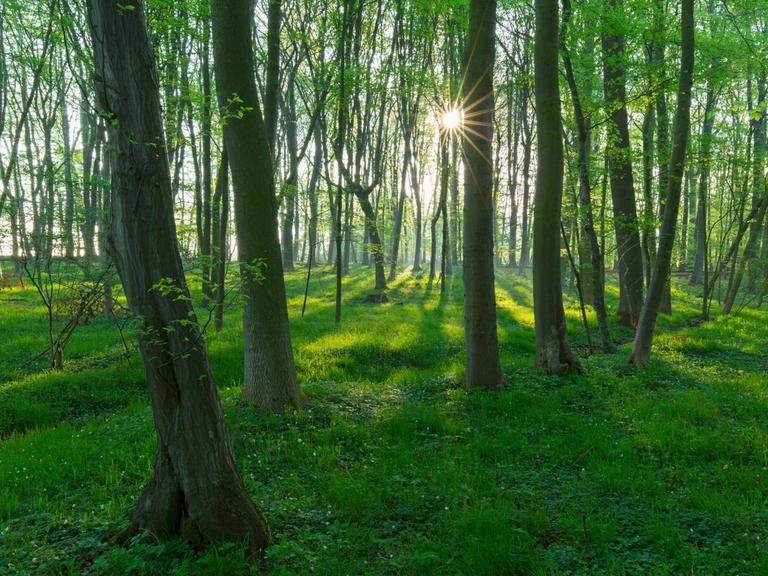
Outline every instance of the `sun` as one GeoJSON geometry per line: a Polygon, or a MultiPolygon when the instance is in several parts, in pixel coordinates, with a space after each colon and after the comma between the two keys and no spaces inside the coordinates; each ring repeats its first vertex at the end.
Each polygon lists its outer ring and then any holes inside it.
{"type": "Polygon", "coordinates": [[[444,130],[450,131],[459,129],[463,123],[463,111],[458,108],[452,108],[442,112],[440,120],[441,126],[444,130]]]}

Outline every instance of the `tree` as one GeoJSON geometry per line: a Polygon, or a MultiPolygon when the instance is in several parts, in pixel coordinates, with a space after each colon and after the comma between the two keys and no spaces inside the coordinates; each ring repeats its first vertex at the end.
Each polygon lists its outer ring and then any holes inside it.
{"type": "Polygon", "coordinates": [[[495,56],[495,38],[496,0],[471,0],[469,14],[469,32],[465,54],[464,91],[463,96],[465,121],[463,147],[464,165],[464,229],[463,240],[464,316],[466,359],[465,379],[469,388],[481,387],[489,389],[501,388],[502,382],[497,338],[493,251],[493,166],[492,159],[494,93],[493,88],[493,72],[495,56]]]}
{"type": "Polygon", "coordinates": [[[623,13],[622,0],[607,0],[604,7],[601,39],[603,54],[603,69],[605,100],[606,107],[609,112],[608,133],[609,146],[608,159],[610,170],[610,185],[613,204],[615,236],[619,260],[620,290],[619,319],[623,324],[634,327],[637,323],[643,302],[643,283],[642,254],[638,227],[632,171],[625,79],[626,56],[625,38],[621,30],[623,13]]]}
{"type": "Polygon", "coordinates": [[[210,365],[189,296],[176,238],[170,174],[164,139],[154,62],[146,28],[143,3],[122,4],[88,0],[87,6],[96,68],[96,91],[100,113],[110,120],[110,139],[116,153],[112,158],[112,217],[109,249],[120,275],[129,305],[143,325],[139,343],[157,432],[158,446],[152,476],[141,496],[129,527],[121,535],[122,539],[142,530],[158,536],[181,536],[200,546],[221,540],[244,541],[254,552],[263,550],[272,540],[264,517],[251,500],[238,473],[210,365]]]}
{"type": "MultiPolygon", "coordinates": [[[[582,213],[582,232],[588,242],[586,251],[590,259],[590,265],[587,269],[591,278],[592,300],[597,316],[603,352],[614,351],[610,336],[604,299],[603,268],[603,257],[594,227],[592,207],[589,162],[590,133],[586,117],[585,117],[567,42],[571,10],[570,0],[563,0],[563,19],[560,44],[565,71],[571,97],[577,134],[577,144],[579,183],[579,197],[582,213]]],[[[562,174],[562,165],[559,172],[562,174]]],[[[559,308],[562,310],[562,301],[559,308]]]]}
{"type": "Polygon", "coordinates": [[[233,0],[212,0],[212,19],[215,73],[219,108],[224,121],[224,138],[234,189],[236,233],[244,304],[243,321],[245,354],[242,398],[245,403],[267,409],[279,410],[289,406],[300,407],[304,402],[296,376],[288,319],[282,263],[277,229],[277,209],[270,147],[260,107],[254,75],[250,3],[233,0]]]}
{"type": "Polygon", "coordinates": [[[673,245],[675,236],[685,164],[685,158],[690,122],[691,91],[693,82],[694,54],[694,33],[693,0],[681,0],[681,62],[673,134],[673,140],[667,179],[668,184],[664,214],[659,237],[658,250],[647,298],[642,310],[637,328],[630,362],[640,365],[647,364],[650,359],[650,355],[654,326],[670,271],[673,245]]]}
{"type": "Polygon", "coordinates": [[[533,251],[533,287],[536,343],[537,353],[536,366],[552,375],[579,368],[579,363],[570,350],[567,340],[561,288],[560,253],[560,214],[562,195],[564,165],[561,114],[558,75],[558,0],[535,0],[534,66],[537,139],[537,174],[535,192],[533,251]]]}

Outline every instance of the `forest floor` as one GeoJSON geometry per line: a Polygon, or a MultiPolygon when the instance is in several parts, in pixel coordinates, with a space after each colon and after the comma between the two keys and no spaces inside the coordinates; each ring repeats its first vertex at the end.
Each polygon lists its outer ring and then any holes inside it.
{"type": "MultiPolygon", "coordinates": [[[[19,367],[47,344],[45,313],[32,289],[0,291],[0,574],[209,575],[269,574],[678,575],[768,574],[768,313],[750,310],[714,320],[694,327],[702,289],[674,283],[674,315],[660,318],[651,366],[641,371],[627,363],[630,332],[613,326],[620,351],[583,360],[584,375],[551,378],[533,371],[534,338],[530,281],[502,270],[497,277],[499,335],[506,390],[499,394],[467,393],[462,386],[462,290],[460,273],[449,280],[447,296],[405,273],[390,288],[388,304],[364,304],[373,272],[357,267],[346,281],[342,326],[333,329],[333,278],[326,269],[313,275],[306,316],[300,319],[304,273],[288,274],[289,303],[298,373],[309,402],[305,412],[269,416],[237,405],[242,357],[239,307],[228,311],[223,332],[206,331],[211,361],[222,395],[238,461],[249,490],[263,508],[277,540],[260,565],[247,566],[239,549],[226,545],[198,555],[180,541],[157,543],[145,536],[123,548],[108,543],[109,536],[122,526],[151,470],[155,439],[133,335],[127,333],[128,355],[113,322],[97,319],[79,328],[67,352],[64,371],[46,371],[44,359],[19,367]]],[[[566,302],[570,340],[583,352],[585,337],[576,303],[570,295],[566,302]]],[[[613,309],[618,291],[611,284],[608,301],[613,309]]]]}

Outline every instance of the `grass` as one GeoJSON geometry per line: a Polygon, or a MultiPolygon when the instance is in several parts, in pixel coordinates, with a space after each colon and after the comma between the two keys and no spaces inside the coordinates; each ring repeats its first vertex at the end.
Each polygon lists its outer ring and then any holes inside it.
{"type": "MultiPolygon", "coordinates": [[[[333,329],[333,277],[322,272],[313,277],[306,316],[300,319],[304,275],[296,272],[287,279],[298,376],[310,401],[307,411],[271,416],[238,406],[242,351],[238,308],[228,311],[223,332],[206,336],[244,481],[270,521],[277,542],[258,565],[248,565],[238,547],[223,545],[198,554],[179,541],[159,543],[142,536],[124,548],[109,544],[108,537],[123,524],[150,472],[155,441],[137,354],[126,357],[114,325],[99,319],[77,331],[63,372],[45,371],[43,360],[19,370],[19,364],[45,347],[43,314],[29,291],[0,292],[0,374],[0,574],[147,574],[192,575],[287,574],[691,575],[768,574],[768,391],[764,347],[768,339],[767,314],[751,310],[694,327],[688,325],[700,308],[695,289],[676,284],[673,316],[660,318],[651,367],[641,370],[627,364],[630,332],[612,327],[622,345],[615,356],[596,355],[584,361],[585,374],[554,379],[533,371],[533,323],[530,281],[502,270],[497,279],[500,346],[507,387],[501,394],[466,393],[462,385],[462,287],[459,275],[451,279],[447,296],[403,273],[389,291],[390,304],[363,304],[373,273],[360,267],[346,280],[343,325],[333,329]]],[[[571,294],[565,303],[570,339],[582,351],[585,341],[578,308],[571,294]]],[[[614,308],[617,288],[608,286],[609,303],[614,308]]]]}

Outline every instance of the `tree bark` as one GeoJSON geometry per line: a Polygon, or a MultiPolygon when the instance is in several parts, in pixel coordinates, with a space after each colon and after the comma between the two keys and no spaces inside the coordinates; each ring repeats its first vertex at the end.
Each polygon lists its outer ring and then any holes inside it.
{"type": "Polygon", "coordinates": [[[145,24],[143,5],[137,1],[134,10],[126,11],[116,3],[88,0],[88,13],[97,69],[97,93],[102,114],[111,119],[110,137],[117,154],[113,155],[110,251],[119,271],[130,308],[143,322],[140,345],[158,438],[158,447],[152,475],[141,496],[129,528],[120,536],[124,538],[140,530],[159,536],[182,535],[197,546],[223,540],[242,541],[254,552],[261,552],[272,540],[264,517],[250,499],[238,473],[206,351],[192,308],[176,241],[169,165],[165,149],[155,68],[145,24]]]}
{"type": "Polygon", "coordinates": [[[536,367],[552,374],[578,369],[579,363],[568,346],[562,298],[560,259],[560,218],[564,170],[561,110],[558,75],[558,0],[535,0],[534,64],[537,140],[537,172],[535,192],[533,251],[533,287],[536,345],[537,350],[536,367]]]}
{"type": "Polygon", "coordinates": [[[611,177],[610,184],[614,215],[614,224],[619,261],[620,289],[619,319],[623,324],[634,327],[638,321],[643,302],[643,280],[642,255],[636,209],[632,170],[625,82],[626,53],[624,36],[617,28],[620,24],[611,20],[623,11],[619,0],[607,0],[603,13],[603,28],[601,37],[604,63],[603,69],[605,100],[609,112],[608,135],[609,140],[608,157],[611,177]]]}
{"type": "Polygon", "coordinates": [[[707,83],[707,90],[704,111],[704,118],[701,136],[699,157],[700,167],[694,235],[695,239],[695,249],[693,266],[689,280],[690,284],[700,284],[703,280],[704,259],[706,259],[708,198],[709,190],[709,180],[711,168],[711,151],[713,136],[713,130],[715,117],[714,110],[716,103],[716,96],[714,88],[714,81],[710,78],[707,83]]]}
{"type": "Polygon", "coordinates": [[[495,53],[496,0],[470,0],[468,47],[465,52],[464,97],[465,117],[471,118],[471,130],[467,130],[463,136],[464,174],[464,192],[463,275],[465,292],[464,303],[464,316],[466,358],[465,381],[469,388],[499,389],[502,384],[497,335],[493,256],[493,166],[492,157],[494,96],[493,91],[493,73],[495,53]]]}
{"type": "MultiPolygon", "coordinates": [[[[591,196],[591,189],[589,165],[589,130],[584,113],[567,43],[568,28],[571,15],[571,7],[570,0],[562,0],[563,11],[562,37],[560,42],[566,76],[571,95],[577,132],[578,144],[579,200],[581,209],[582,231],[588,247],[587,251],[590,259],[590,265],[587,271],[591,279],[592,293],[592,303],[595,309],[601,338],[601,344],[603,352],[612,352],[614,348],[610,336],[604,297],[604,290],[602,270],[603,255],[601,251],[594,225],[591,196]]],[[[557,105],[559,110],[560,104],[558,100],[557,105]]],[[[562,310],[562,300],[560,304],[562,310]]]]}
{"type": "Polygon", "coordinates": [[[224,136],[234,188],[236,228],[244,304],[243,320],[245,353],[242,400],[247,404],[270,410],[279,410],[289,406],[300,407],[304,401],[297,381],[291,341],[280,247],[278,242],[276,197],[269,142],[263,121],[255,82],[251,36],[251,20],[250,3],[233,0],[213,0],[212,7],[214,58],[219,106],[226,118],[224,136]]]}
{"type": "Polygon", "coordinates": [[[690,115],[691,93],[695,55],[694,50],[694,0],[681,0],[681,64],[674,125],[672,150],[670,157],[665,209],[660,232],[657,256],[647,298],[642,310],[636,333],[630,362],[640,365],[649,363],[654,328],[656,319],[670,271],[672,251],[675,235],[685,163],[685,156],[690,124],[690,115]]]}
{"type": "Polygon", "coordinates": [[[212,259],[211,264],[213,271],[212,286],[215,303],[214,320],[214,329],[218,332],[222,330],[223,324],[225,297],[225,286],[228,255],[229,251],[228,240],[229,208],[229,169],[226,149],[223,145],[213,198],[212,227],[214,234],[212,246],[212,259]]]}

